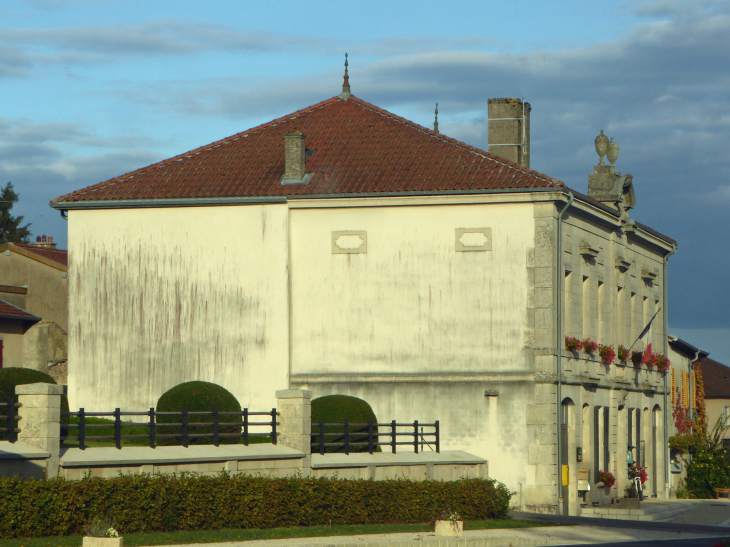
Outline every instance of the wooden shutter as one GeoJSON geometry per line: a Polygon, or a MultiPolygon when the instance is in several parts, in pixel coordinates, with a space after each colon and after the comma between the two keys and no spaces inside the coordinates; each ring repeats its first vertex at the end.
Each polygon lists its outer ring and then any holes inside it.
{"type": "Polygon", "coordinates": [[[689,407],[689,374],[685,371],[681,371],[681,400],[683,408],[688,409],[689,407]]]}
{"type": "Polygon", "coordinates": [[[677,401],[677,396],[676,375],[676,371],[673,367],[671,370],[671,403],[672,407],[676,407],[677,401]]]}
{"type": "Polygon", "coordinates": [[[691,387],[692,399],[692,404],[694,409],[698,409],[699,407],[697,399],[697,372],[692,370],[692,383],[691,387]]]}

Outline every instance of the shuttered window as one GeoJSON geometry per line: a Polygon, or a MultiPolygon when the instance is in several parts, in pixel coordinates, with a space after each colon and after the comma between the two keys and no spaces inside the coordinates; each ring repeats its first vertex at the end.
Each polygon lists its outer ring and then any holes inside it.
{"type": "Polygon", "coordinates": [[[681,400],[683,408],[688,409],[689,407],[689,374],[685,371],[681,371],[681,400]]]}
{"type": "Polygon", "coordinates": [[[671,397],[671,401],[672,407],[676,407],[677,401],[677,396],[676,375],[676,371],[673,367],[671,370],[671,392],[670,390],[671,397]]]}

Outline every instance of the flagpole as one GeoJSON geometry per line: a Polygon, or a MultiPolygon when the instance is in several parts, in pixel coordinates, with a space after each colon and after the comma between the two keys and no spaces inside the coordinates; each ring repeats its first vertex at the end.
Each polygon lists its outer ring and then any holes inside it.
{"type": "Polygon", "coordinates": [[[653,321],[661,310],[661,306],[656,312],[649,322],[639,335],[638,337],[628,350],[629,353],[631,350],[640,339],[648,333],[649,329],[650,328],[653,321]]]}

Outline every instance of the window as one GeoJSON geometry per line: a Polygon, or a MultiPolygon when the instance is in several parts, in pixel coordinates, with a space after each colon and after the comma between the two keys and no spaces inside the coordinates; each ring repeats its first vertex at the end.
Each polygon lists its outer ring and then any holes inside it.
{"type": "Polygon", "coordinates": [[[681,371],[681,404],[682,408],[689,409],[689,376],[687,371],[681,371]]]}
{"type": "Polygon", "coordinates": [[[726,427],[730,426],[730,406],[724,406],[723,409],[722,414],[725,427],[726,427]]]}

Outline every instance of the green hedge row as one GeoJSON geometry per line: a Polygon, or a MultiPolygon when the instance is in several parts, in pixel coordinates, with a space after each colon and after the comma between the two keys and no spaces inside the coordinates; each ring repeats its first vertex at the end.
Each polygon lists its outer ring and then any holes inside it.
{"type": "Polygon", "coordinates": [[[293,478],[266,478],[241,475],[230,476],[225,473],[215,477],[188,475],[169,476],[131,475],[110,479],[88,479],[72,482],[61,478],[44,481],[0,478],[0,538],[55,536],[81,534],[85,524],[95,517],[111,515],[121,533],[212,529],[265,528],[335,524],[424,523],[448,507],[457,511],[467,520],[503,517],[508,510],[511,495],[503,484],[487,479],[465,479],[453,482],[395,480],[383,481],[293,478]]]}

